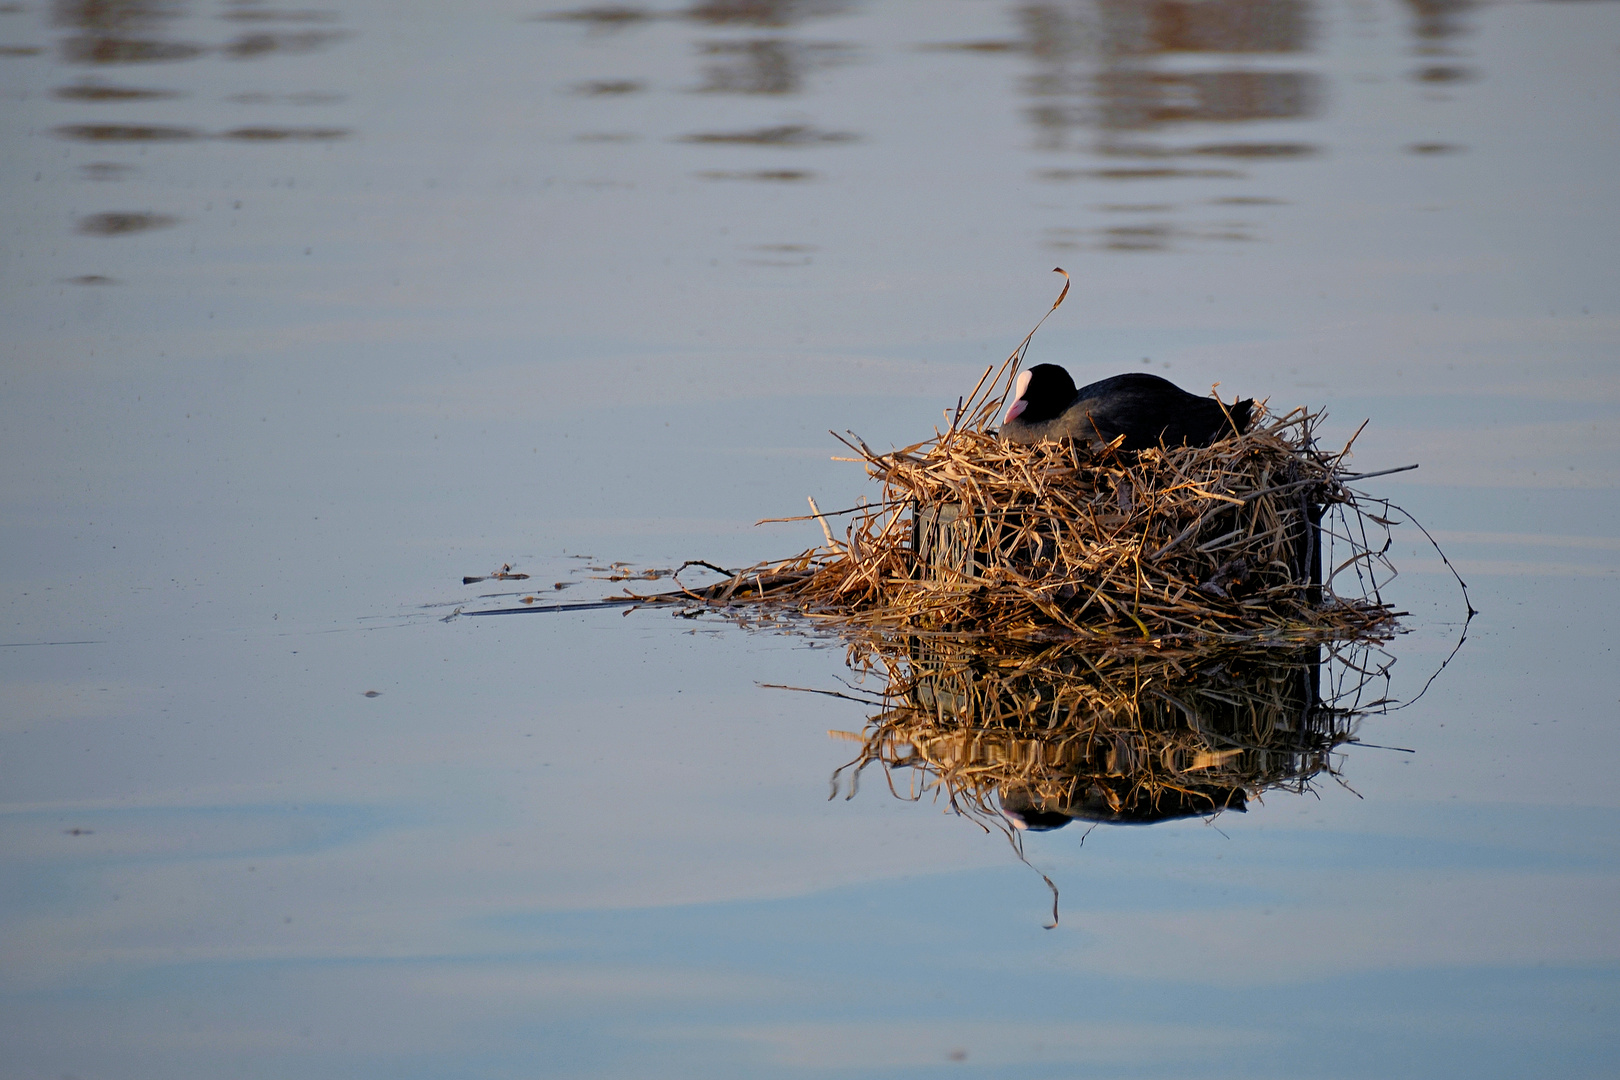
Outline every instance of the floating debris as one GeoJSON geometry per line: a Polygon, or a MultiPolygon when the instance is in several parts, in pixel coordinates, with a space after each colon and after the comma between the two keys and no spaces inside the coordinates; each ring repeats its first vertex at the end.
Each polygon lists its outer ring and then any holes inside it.
{"type": "Polygon", "coordinates": [[[513,572],[512,564],[504,564],[500,569],[490,574],[479,576],[464,576],[461,583],[465,585],[477,583],[487,580],[529,580],[530,574],[513,572]]]}

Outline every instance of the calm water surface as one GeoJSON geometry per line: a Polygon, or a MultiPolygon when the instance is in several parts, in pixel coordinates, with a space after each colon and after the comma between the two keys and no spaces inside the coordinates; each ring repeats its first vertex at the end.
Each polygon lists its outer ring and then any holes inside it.
{"type": "MultiPolygon", "coordinates": [[[[0,920],[0,1075],[7,1077],[1165,1077],[1612,1076],[1620,1066],[1620,801],[1614,612],[1620,599],[1620,139],[1620,4],[1356,0],[714,0],[689,6],[28,0],[0,5],[0,391],[0,920]],[[1414,706],[1359,722],[1360,746],[1341,746],[1303,794],[1273,786],[1240,814],[1029,834],[1026,854],[1063,892],[1057,930],[1041,875],[944,803],[897,800],[872,770],[855,799],[826,799],[868,713],[855,703],[761,684],[842,689],[842,643],[641,611],[439,621],[456,607],[507,603],[514,587],[572,600],[617,589],[590,566],[749,562],[816,543],[813,525],[752,525],[868,491],[826,431],[853,429],[876,446],[914,442],[1019,339],[1055,296],[1058,264],[1076,285],[1031,352],[1087,378],[1150,369],[1191,388],[1324,407],[1361,468],[1423,467],[1370,485],[1419,514],[1457,563],[1481,611],[1460,654],[1414,706]],[[509,563],[530,580],[460,584],[509,563]]],[[[1389,689],[1409,700],[1455,644],[1464,607],[1441,561],[1411,528],[1396,531],[1393,600],[1410,612],[1389,689]]]]}

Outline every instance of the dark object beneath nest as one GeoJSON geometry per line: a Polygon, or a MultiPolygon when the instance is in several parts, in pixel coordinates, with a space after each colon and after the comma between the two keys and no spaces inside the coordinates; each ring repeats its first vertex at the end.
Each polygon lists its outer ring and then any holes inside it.
{"type": "Polygon", "coordinates": [[[1192,395],[1165,379],[1146,373],[1125,373],[1077,389],[1067,371],[1058,365],[1040,364],[1020,373],[1014,389],[1014,398],[999,433],[1000,441],[1018,444],[1067,439],[1083,442],[1107,443],[1123,435],[1122,450],[1137,451],[1161,445],[1205,446],[1227,435],[1247,431],[1254,402],[1249,398],[1225,407],[1214,398],[1192,395]]]}
{"type": "Polygon", "coordinates": [[[1247,812],[1248,793],[1240,786],[1203,785],[1155,790],[1124,782],[1106,783],[1110,778],[1085,778],[1066,797],[1045,800],[1026,788],[1004,788],[997,794],[1001,810],[1015,828],[1031,831],[1051,831],[1078,820],[1110,824],[1149,824],[1191,817],[1207,817],[1223,811],[1247,812]]]}

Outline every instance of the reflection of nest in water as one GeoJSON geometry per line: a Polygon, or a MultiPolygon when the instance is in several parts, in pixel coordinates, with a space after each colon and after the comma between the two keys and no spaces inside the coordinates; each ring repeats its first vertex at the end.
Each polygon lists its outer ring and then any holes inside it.
{"type": "Polygon", "coordinates": [[[861,770],[881,763],[897,797],[945,797],[952,807],[985,823],[1006,819],[1019,828],[1055,828],[1073,819],[1120,823],[1141,823],[1245,809],[1248,799],[1273,788],[1304,792],[1319,774],[1334,775],[1333,750],[1352,739],[1355,719],[1383,702],[1363,703],[1365,685],[1384,674],[1366,665],[1372,645],[1333,648],[1324,664],[1318,646],[1177,656],[1088,652],[1079,646],[1004,642],[994,649],[953,640],[885,637],[857,644],[857,662],[888,672],[885,706],[860,734],[837,733],[862,743],[860,754],[833,777],[849,772],[851,797],[861,770]],[[898,769],[910,770],[904,788],[894,781],[898,769]]]}

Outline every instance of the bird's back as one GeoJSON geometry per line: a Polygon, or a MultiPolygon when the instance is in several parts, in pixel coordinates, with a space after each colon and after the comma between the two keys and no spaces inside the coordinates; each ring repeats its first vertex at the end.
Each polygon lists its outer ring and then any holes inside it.
{"type": "Polygon", "coordinates": [[[1109,441],[1123,434],[1123,450],[1142,450],[1160,445],[1208,445],[1234,429],[1241,434],[1248,426],[1253,401],[1243,400],[1226,409],[1213,398],[1190,394],[1166,379],[1146,373],[1132,372],[1111,377],[1080,388],[1072,405],[1049,425],[1042,437],[1109,441]]]}

